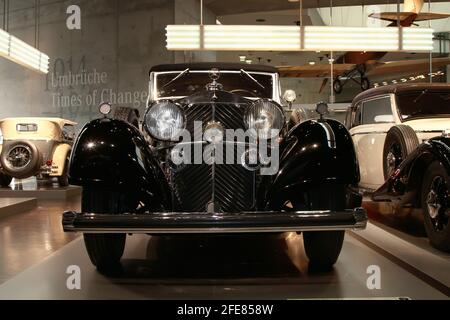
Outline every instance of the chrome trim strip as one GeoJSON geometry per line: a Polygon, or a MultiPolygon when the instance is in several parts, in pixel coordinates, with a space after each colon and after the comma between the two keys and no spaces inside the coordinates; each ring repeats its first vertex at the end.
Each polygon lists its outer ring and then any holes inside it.
{"type": "MultiPolygon", "coordinates": [[[[387,134],[387,131],[370,131],[366,132],[358,132],[351,134],[352,136],[356,135],[369,134],[387,134]]],[[[439,134],[443,132],[445,130],[417,130],[414,132],[419,133],[439,133],[439,134]]]]}
{"type": "Polygon", "coordinates": [[[367,132],[360,132],[352,133],[351,136],[366,134],[387,134],[387,131],[369,131],[367,132]]]}
{"type": "Polygon", "coordinates": [[[446,130],[417,130],[414,132],[419,133],[442,133],[446,130]]]}
{"type": "Polygon", "coordinates": [[[133,215],[129,214],[112,215],[104,214],[86,214],[71,212],[64,212],[62,224],[65,231],[93,233],[140,233],[147,234],[170,233],[251,233],[315,231],[340,230],[359,230],[365,228],[368,220],[366,212],[363,208],[358,208],[344,212],[322,211],[276,212],[258,212],[221,214],[195,213],[184,213],[174,212],[133,215]],[[190,216],[198,226],[189,226],[190,216]],[[263,226],[251,223],[254,219],[266,225],[263,226]],[[129,223],[126,228],[119,225],[129,223]],[[344,219],[338,215],[347,214],[344,219]],[[148,226],[155,222],[155,227],[148,226]],[[225,221],[230,217],[232,221],[225,221]],[[220,225],[221,223],[230,225],[220,225]],[[164,226],[165,221],[168,225],[164,226]]]}
{"type": "MultiPolygon", "coordinates": [[[[258,227],[246,228],[248,227],[240,228],[235,227],[233,228],[180,228],[140,229],[136,229],[132,228],[128,229],[120,229],[120,233],[141,234],[173,234],[194,233],[198,234],[229,233],[272,233],[293,232],[316,231],[330,231],[359,230],[365,230],[367,222],[358,222],[357,224],[351,225],[329,226],[300,227],[296,228],[292,227],[258,227]]],[[[98,228],[94,229],[88,228],[79,228],[71,230],[70,227],[66,227],[64,231],[72,231],[84,233],[101,234],[103,233],[118,234],[118,229],[98,228]]]]}
{"type": "MultiPolygon", "coordinates": [[[[151,93],[153,93],[152,101],[156,101],[162,99],[172,99],[174,100],[184,98],[185,96],[158,97],[156,95],[157,91],[158,93],[157,87],[158,75],[161,74],[179,73],[180,71],[175,70],[173,71],[167,71],[153,72],[150,76],[150,82],[149,86],[152,87],[151,93]]],[[[272,95],[271,99],[281,104],[281,94],[279,86],[276,84],[279,84],[279,78],[278,73],[259,72],[253,71],[249,71],[250,74],[262,75],[271,76],[272,78],[272,95]]],[[[234,74],[239,74],[241,71],[233,70],[228,70],[220,70],[221,74],[229,73],[234,74]]],[[[211,70],[190,70],[190,73],[209,73],[211,70]]],[[[250,97],[245,98],[252,100],[256,98],[250,97]]],[[[147,102],[147,106],[150,99],[150,93],[147,102]]]]}
{"type": "Polygon", "coordinates": [[[321,125],[326,133],[327,138],[328,146],[333,149],[336,149],[336,141],[334,132],[330,125],[327,123],[318,121],[320,122],[317,122],[321,125]]]}

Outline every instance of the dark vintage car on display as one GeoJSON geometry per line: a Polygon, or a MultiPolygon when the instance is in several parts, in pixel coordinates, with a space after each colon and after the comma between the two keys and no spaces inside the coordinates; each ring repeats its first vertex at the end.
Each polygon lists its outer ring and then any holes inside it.
{"type": "MultiPolygon", "coordinates": [[[[376,201],[390,201],[399,207],[404,207],[417,208],[423,211],[425,229],[431,244],[435,247],[443,251],[450,252],[450,199],[449,195],[450,187],[450,140],[449,136],[450,132],[444,132],[441,136],[429,139],[418,146],[401,164],[381,187],[373,193],[372,198],[376,201]]],[[[450,97],[450,93],[446,94],[450,97]]]]}
{"type": "MultiPolygon", "coordinates": [[[[288,129],[282,105],[278,73],[275,68],[255,65],[223,63],[192,63],[154,66],[150,71],[150,95],[141,130],[132,124],[106,116],[86,124],[76,140],[70,162],[69,176],[71,184],[82,186],[82,213],[66,212],[63,217],[63,230],[83,232],[87,250],[93,264],[101,270],[118,264],[123,253],[127,234],[214,234],[303,232],[305,250],[311,264],[320,267],[330,267],[336,262],[341,250],[346,229],[364,229],[367,221],[366,212],[360,208],[362,197],[351,188],[359,182],[359,169],[352,140],[344,125],[336,121],[322,118],[304,121],[288,129]],[[244,134],[244,141],[237,139],[239,132],[244,134]],[[230,138],[229,131],[237,135],[230,138]]],[[[323,116],[326,105],[318,104],[318,112],[323,116]]],[[[101,105],[101,113],[108,114],[109,105],[101,105]]]]}

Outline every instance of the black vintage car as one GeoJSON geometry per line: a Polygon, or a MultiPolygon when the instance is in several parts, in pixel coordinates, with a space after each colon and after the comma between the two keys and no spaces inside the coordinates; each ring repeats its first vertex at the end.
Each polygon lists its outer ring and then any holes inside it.
{"type": "MultiPolygon", "coordinates": [[[[121,259],[127,234],[169,234],[303,232],[304,245],[311,264],[321,267],[330,267],[335,263],[341,250],[345,229],[364,229],[367,219],[365,211],[360,208],[362,197],[351,188],[359,182],[359,169],[352,140],[346,128],[338,121],[323,119],[305,121],[288,129],[280,97],[279,76],[275,68],[255,65],[222,63],[156,65],[150,71],[150,93],[142,130],[125,121],[103,117],[86,124],[77,138],[71,158],[69,174],[71,184],[83,186],[82,213],[66,212],[63,217],[63,230],[83,232],[87,250],[92,262],[99,269],[108,268],[117,264],[121,259]],[[228,137],[229,131],[244,133],[245,141],[228,137]]],[[[325,111],[322,103],[318,109],[322,115],[325,111]]]]}
{"type": "Polygon", "coordinates": [[[449,132],[443,132],[442,136],[436,137],[425,141],[416,148],[400,165],[391,175],[385,183],[371,195],[374,201],[391,201],[398,207],[405,207],[422,209],[424,217],[424,224],[426,232],[431,244],[440,250],[450,252],[450,199],[449,195],[450,189],[450,143],[449,132]]]}

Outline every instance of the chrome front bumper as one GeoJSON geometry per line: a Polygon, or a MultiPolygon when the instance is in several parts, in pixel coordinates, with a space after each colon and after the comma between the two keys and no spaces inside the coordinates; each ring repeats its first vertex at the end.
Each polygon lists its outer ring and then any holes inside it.
{"type": "Polygon", "coordinates": [[[178,212],[170,213],[126,214],[100,214],[68,212],[64,213],[62,222],[64,231],[73,232],[96,233],[163,234],[178,233],[258,233],[281,232],[350,230],[365,229],[367,222],[367,215],[364,209],[358,208],[353,210],[339,211],[310,211],[288,212],[260,212],[224,213],[182,213],[178,212]]]}

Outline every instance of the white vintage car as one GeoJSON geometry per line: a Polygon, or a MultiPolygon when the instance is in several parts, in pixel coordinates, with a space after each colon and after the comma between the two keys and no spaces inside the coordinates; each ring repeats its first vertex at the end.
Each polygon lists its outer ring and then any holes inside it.
{"type": "Polygon", "coordinates": [[[360,187],[369,190],[374,190],[381,186],[389,176],[393,174],[402,161],[423,141],[440,135],[450,129],[450,85],[422,83],[423,84],[406,84],[381,87],[366,91],[355,97],[347,113],[346,120],[346,125],[350,132],[357,151],[361,176],[360,187]]]}
{"type": "Polygon", "coordinates": [[[75,127],[76,123],[68,120],[57,118],[7,118],[0,121],[0,131],[3,137],[0,147],[0,186],[5,187],[11,183],[12,178],[22,179],[34,176],[47,179],[56,178],[61,186],[68,186],[67,170],[69,158],[75,134],[75,127]]]}

